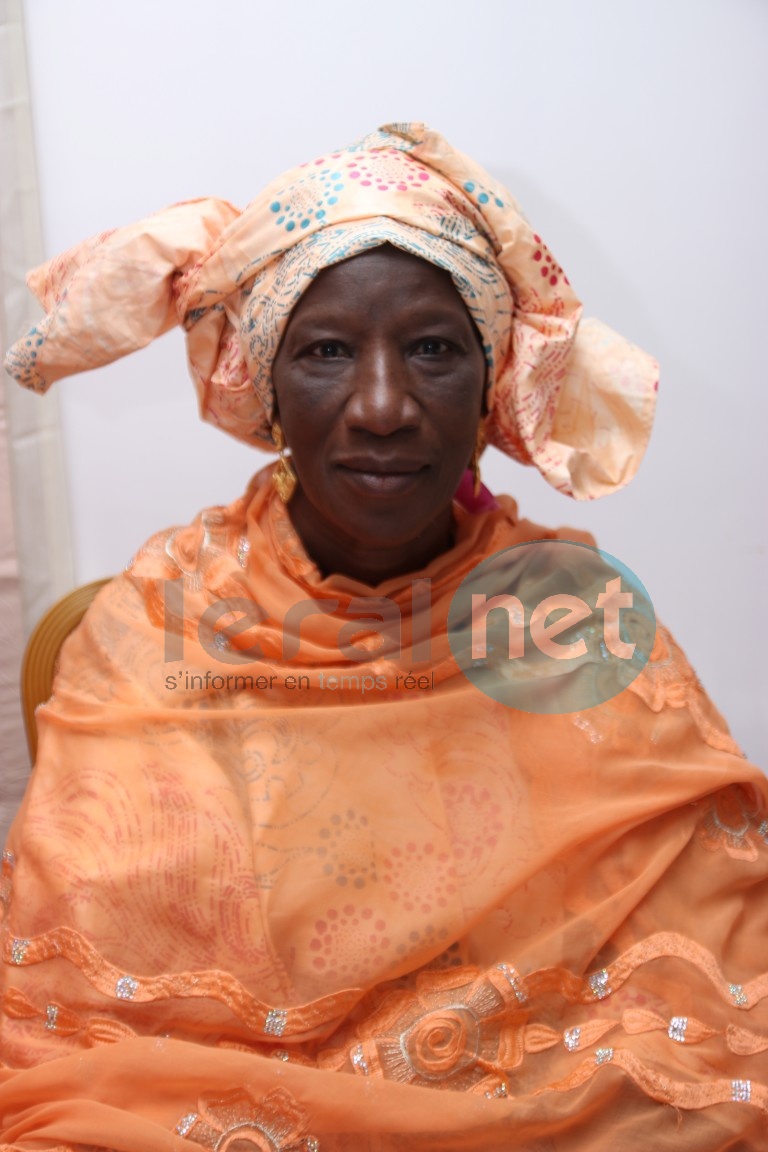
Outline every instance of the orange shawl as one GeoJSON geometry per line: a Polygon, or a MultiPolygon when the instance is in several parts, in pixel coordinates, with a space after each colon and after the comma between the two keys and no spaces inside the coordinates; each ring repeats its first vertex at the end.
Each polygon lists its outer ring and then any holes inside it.
{"type": "Polygon", "coordinates": [[[344,663],[337,637],[366,589],[345,578],[321,579],[303,552],[264,471],[241,501],[205,512],[190,528],[156,536],[99,598],[65,648],[53,699],[39,712],[40,756],[3,859],[0,1135],[3,1148],[224,1149],[237,1140],[271,1152],[355,1149],[717,1149],[766,1147],[768,1026],[765,779],[742,758],[680,652],[661,629],[649,667],[619,697],[589,712],[544,717],[512,711],[478,693],[454,666],[444,634],[446,611],[459,580],[483,557],[508,545],[552,535],[516,518],[512,501],[481,515],[460,514],[456,546],[419,575],[431,581],[432,651],[429,663],[410,664],[412,580],[392,581],[378,589],[401,609],[403,655],[377,651],[381,637],[363,628],[353,640],[370,657],[344,663]],[[291,661],[284,661],[282,623],[292,604],[325,597],[338,599],[337,611],[300,620],[291,661]],[[248,601],[257,603],[244,630],[232,625],[248,601]]]}

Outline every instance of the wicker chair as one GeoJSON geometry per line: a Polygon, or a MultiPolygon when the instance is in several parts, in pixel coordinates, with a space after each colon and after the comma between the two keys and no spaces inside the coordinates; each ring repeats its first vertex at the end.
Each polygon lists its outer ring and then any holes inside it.
{"type": "Polygon", "coordinates": [[[21,697],[26,734],[32,765],[35,761],[37,749],[36,707],[50,698],[60,649],[65,639],[80,622],[96,594],[110,580],[100,579],[72,590],[52,606],[43,616],[32,631],[25,648],[21,671],[21,697]]]}

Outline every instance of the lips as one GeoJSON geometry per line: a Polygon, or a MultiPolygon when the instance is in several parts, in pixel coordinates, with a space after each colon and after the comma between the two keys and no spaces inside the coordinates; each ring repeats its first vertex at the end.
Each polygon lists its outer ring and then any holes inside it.
{"type": "Polygon", "coordinates": [[[396,459],[386,460],[362,457],[337,461],[336,467],[343,479],[358,490],[374,495],[396,495],[406,491],[416,483],[429,466],[423,461],[396,459]]]}
{"type": "Polygon", "coordinates": [[[388,475],[411,473],[420,471],[427,467],[428,463],[422,458],[411,457],[403,455],[393,456],[378,456],[368,453],[341,457],[334,461],[337,467],[364,473],[388,475]]]}

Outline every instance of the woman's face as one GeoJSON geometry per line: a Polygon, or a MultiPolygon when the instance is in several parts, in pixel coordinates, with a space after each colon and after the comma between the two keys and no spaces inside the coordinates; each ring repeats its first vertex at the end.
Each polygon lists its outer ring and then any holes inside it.
{"type": "Polygon", "coordinates": [[[476,330],[447,272],[387,245],[323,270],[292,312],[272,371],[279,415],[299,484],[288,509],[309,553],[324,573],[340,572],[373,584],[420,568],[452,544],[452,498],[473,451],[483,407],[486,366],[476,330]]]}

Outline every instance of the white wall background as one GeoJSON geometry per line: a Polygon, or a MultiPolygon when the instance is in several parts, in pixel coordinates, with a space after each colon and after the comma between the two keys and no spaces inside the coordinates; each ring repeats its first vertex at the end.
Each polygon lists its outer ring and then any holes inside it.
{"type": "MultiPolygon", "coordinates": [[[[211,194],[243,204],[279,172],[390,120],[424,119],[482,162],[510,188],[564,266],[587,308],[660,358],[662,370],[657,426],[643,469],[629,490],[594,505],[575,505],[548,489],[538,475],[497,456],[485,466],[493,487],[517,495],[523,514],[542,523],[582,526],[638,573],[750,756],[767,764],[765,631],[768,398],[765,367],[768,165],[763,138],[768,95],[768,5],[762,0],[575,0],[388,0],[384,3],[235,0],[133,0],[129,5],[92,0],[25,0],[25,10],[46,253],[52,255],[96,231],[135,219],[176,200],[211,194]]],[[[257,454],[197,422],[179,334],[174,332],[150,349],[106,370],[60,383],[78,581],[116,572],[151,531],[187,520],[202,506],[235,498],[261,461],[257,454]]]]}

